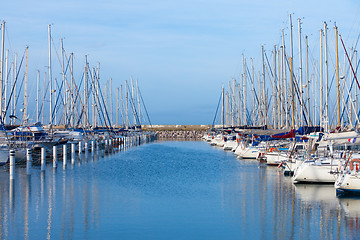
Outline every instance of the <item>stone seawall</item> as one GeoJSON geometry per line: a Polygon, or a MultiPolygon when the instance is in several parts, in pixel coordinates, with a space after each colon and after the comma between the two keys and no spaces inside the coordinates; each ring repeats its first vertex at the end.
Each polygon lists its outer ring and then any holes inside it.
{"type": "Polygon", "coordinates": [[[172,130],[166,131],[168,130],[164,130],[160,131],[155,131],[156,134],[158,139],[168,138],[179,139],[201,139],[202,137],[205,133],[205,131],[197,130],[190,131],[186,130],[172,130]]]}
{"type": "Polygon", "coordinates": [[[165,138],[182,139],[201,139],[204,134],[210,129],[211,129],[211,125],[150,125],[142,125],[142,130],[145,131],[150,131],[156,133],[158,138],[161,139],[165,138]]]}

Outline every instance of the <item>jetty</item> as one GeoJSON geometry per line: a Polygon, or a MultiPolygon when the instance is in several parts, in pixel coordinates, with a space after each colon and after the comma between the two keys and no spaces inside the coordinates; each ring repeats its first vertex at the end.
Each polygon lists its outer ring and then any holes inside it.
{"type": "Polygon", "coordinates": [[[100,77],[100,62],[91,67],[88,56],[84,56],[84,62],[80,64],[74,62],[74,53],[66,51],[64,39],[60,39],[59,44],[54,44],[51,25],[48,25],[48,46],[46,46],[48,53],[48,59],[46,71],[36,70],[36,78],[31,77],[29,66],[29,47],[25,46],[23,54],[13,53],[6,48],[12,45],[6,42],[6,22],[2,21],[1,25],[0,74],[0,164],[8,166],[10,179],[15,179],[16,165],[26,166],[26,173],[30,175],[34,166],[39,168],[44,172],[50,163],[55,170],[61,162],[65,169],[68,164],[73,165],[78,161],[82,161],[82,155],[95,154],[100,151],[106,154],[110,154],[143,144],[148,143],[156,139],[156,133],[142,130],[141,124],[151,123],[140,89],[139,81],[131,77],[122,84],[114,83],[112,78],[104,80],[100,77]],[[75,68],[80,65],[84,67],[75,68]]]}

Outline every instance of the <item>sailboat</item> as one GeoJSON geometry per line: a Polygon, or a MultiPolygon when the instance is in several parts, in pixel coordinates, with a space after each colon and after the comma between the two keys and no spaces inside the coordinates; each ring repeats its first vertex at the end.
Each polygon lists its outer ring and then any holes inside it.
{"type": "Polygon", "coordinates": [[[336,190],[337,195],[341,196],[342,195],[360,195],[360,154],[355,154],[351,156],[350,157],[345,167],[345,168],[340,174],[334,185],[336,190]]]}

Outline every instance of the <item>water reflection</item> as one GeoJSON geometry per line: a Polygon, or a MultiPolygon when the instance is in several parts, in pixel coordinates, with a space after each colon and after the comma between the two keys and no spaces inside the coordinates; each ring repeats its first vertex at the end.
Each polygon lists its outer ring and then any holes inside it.
{"type": "Polygon", "coordinates": [[[352,198],[337,198],[332,185],[295,185],[276,168],[261,166],[256,161],[238,160],[230,153],[225,153],[197,142],[159,142],[155,144],[139,147],[138,151],[122,151],[107,156],[104,150],[86,153],[76,156],[74,168],[56,169],[49,165],[44,172],[34,165],[32,175],[26,175],[26,168],[17,168],[15,180],[9,181],[7,172],[0,172],[1,185],[0,190],[0,239],[80,239],[145,238],[168,239],[175,235],[181,238],[268,239],[360,239],[360,199],[352,198]]]}
{"type": "Polygon", "coordinates": [[[341,209],[342,209],[345,215],[345,221],[348,231],[348,238],[351,239],[360,239],[360,199],[358,198],[340,198],[339,200],[341,209]]]}

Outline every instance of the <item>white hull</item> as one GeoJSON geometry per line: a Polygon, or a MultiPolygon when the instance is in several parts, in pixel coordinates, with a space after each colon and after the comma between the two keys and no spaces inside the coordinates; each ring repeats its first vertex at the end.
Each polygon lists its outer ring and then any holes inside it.
{"type": "Polygon", "coordinates": [[[336,187],[337,192],[341,193],[351,193],[360,194],[360,176],[359,174],[355,172],[356,173],[345,172],[347,173],[342,174],[337,180],[335,184],[335,189],[336,187]]]}
{"type": "Polygon", "coordinates": [[[238,144],[236,141],[227,140],[229,141],[225,142],[224,146],[223,147],[224,150],[233,151],[234,148],[235,150],[238,144]]]}
{"type": "Polygon", "coordinates": [[[330,172],[335,171],[337,170],[337,166],[333,165],[317,165],[309,163],[304,162],[295,170],[293,178],[294,183],[295,182],[303,182],[324,183],[335,183],[336,179],[338,175],[330,173],[330,172]]]}
{"type": "Polygon", "coordinates": [[[217,142],[216,146],[221,147],[223,147],[225,143],[225,141],[223,140],[221,140],[217,142]]]}
{"type": "Polygon", "coordinates": [[[265,154],[266,160],[266,164],[272,166],[278,166],[281,162],[286,161],[287,161],[288,158],[285,153],[275,152],[271,152],[273,153],[267,153],[265,154]]]}
{"type": "Polygon", "coordinates": [[[239,154],[237,155],[241,158],[248,159],[255,159],[257,158],[259,154],[259,150],[258,148],[248,147],[249,148],[245,148],[244,151],[243,151],[239,154]]]}

